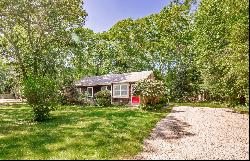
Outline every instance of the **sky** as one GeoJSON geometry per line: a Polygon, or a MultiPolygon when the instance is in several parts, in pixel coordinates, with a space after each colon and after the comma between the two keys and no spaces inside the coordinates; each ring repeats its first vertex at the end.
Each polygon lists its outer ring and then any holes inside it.
{"type": "Polygon", "coordinates": [[[169,4],[171,0],[84,0],[84,8],[88,14],[87,18],[86,19],[85,27],[92,29],[95,33],[109,30],[111,27],[119,21],[124,19],[129,18],[135,19],[144,17],[154,13],[159,13],[162,9],[163,7],[168,5],[169,4]]]}

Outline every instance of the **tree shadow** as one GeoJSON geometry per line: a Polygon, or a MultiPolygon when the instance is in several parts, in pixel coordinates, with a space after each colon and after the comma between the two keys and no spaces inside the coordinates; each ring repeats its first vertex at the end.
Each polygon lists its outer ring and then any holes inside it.
{"type": "Polygon", "coordinates": [[[172,109],[171,112],[172,113],[177,113],[186,112],[184,111],[176,110],[172,109]]]}
{"type": "Polygon", "coordinates": [[[162,122],[156,127],[152,136],[151,136],[152,138],[157,137],[166,140],[178,139],[189,136],[193,136],[196,134],[189,132],[188,133],[188,128],[192,125],[190,125],[187,123],[180,120],[173,116],[168,116],[166,119],[162,120],[162,122]]]}

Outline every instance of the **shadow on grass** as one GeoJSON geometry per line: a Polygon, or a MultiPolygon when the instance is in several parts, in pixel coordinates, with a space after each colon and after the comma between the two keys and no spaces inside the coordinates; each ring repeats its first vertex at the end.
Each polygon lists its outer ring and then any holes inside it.
{"type": "Polygon", "coordinates": [[[142,112],[138,110],[134,110],[118,108],[94,108],[70,107],[62,108],[58,111],[52,111],[52,119],[42,123],[31,122],[33,116],[32,111],[30,108],[22,106],[5,107],[1,106],[0,109],[1,114],[0,125],[0,159],[119,159],[126,155],[131,155],[135,154],[141,149],[143,141],[149,134],[155,123],[165,116],[167,113],[142,112]]]}

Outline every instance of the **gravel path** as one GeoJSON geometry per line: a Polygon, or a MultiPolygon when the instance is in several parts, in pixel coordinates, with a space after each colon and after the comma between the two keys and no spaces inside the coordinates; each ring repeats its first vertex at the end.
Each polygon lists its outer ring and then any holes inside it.
{"type": "Polygon", "coordinates": [[[23,100],[17,99],[0,99],[0,103],[21,103],[22,101],[23,100]]]}
{"type": "Polygon", "coordinates": [[[198,159],[202,160],[207,159],[207,160],[216,159],[237,159],[235,160],[244,159],[249,159],[249,115],[234,113],[231,109],[217,108],[206,108],[196,107],[181,106],[177,107],[174,107],[171,113],[165,118],[159,122],[149,138],[144,143],[143,151],[133,159],[155,159],[164,160],[169,159],[173,160],[178,159],[184,160],[185,159],[189,160],[198,159]]]}

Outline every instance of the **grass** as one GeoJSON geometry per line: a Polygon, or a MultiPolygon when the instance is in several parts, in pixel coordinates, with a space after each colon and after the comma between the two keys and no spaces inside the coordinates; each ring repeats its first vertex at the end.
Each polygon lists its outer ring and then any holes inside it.
{"type": "Polygon", "coordinates": [[[246,106],[241,106],[231,107],[227,107],[227,105],[216,102],[198,102],[192,103],[194,102],[189,102],[187,103],[171,103],[172,106],[184,106],[199,107],[203,107],[218,108],[229,108],[235,111],[236,112],[244,114],[249,114],[249,105],[248,107],[246,106]]]}
{"type": "Polygon", "coordinates": [[[57,110],[52,112],[52,119],[43,123],[32,122],[32,118],[33,114],[30,108],[25,105],[14,105],[10,106],[0,106],[0,159],[14,160],[19,159],[41,159],[45,160],[52,159],[105,159],[124,159],[132,157],[142,150],[143,141],[149,134],[157,122],[167,114],[170,110],[154,112],[142,111],[138,109],[133,110],[128,108],[115,107],[105,108],[90,107],[68,106],[64,106],[57,110]]]}

